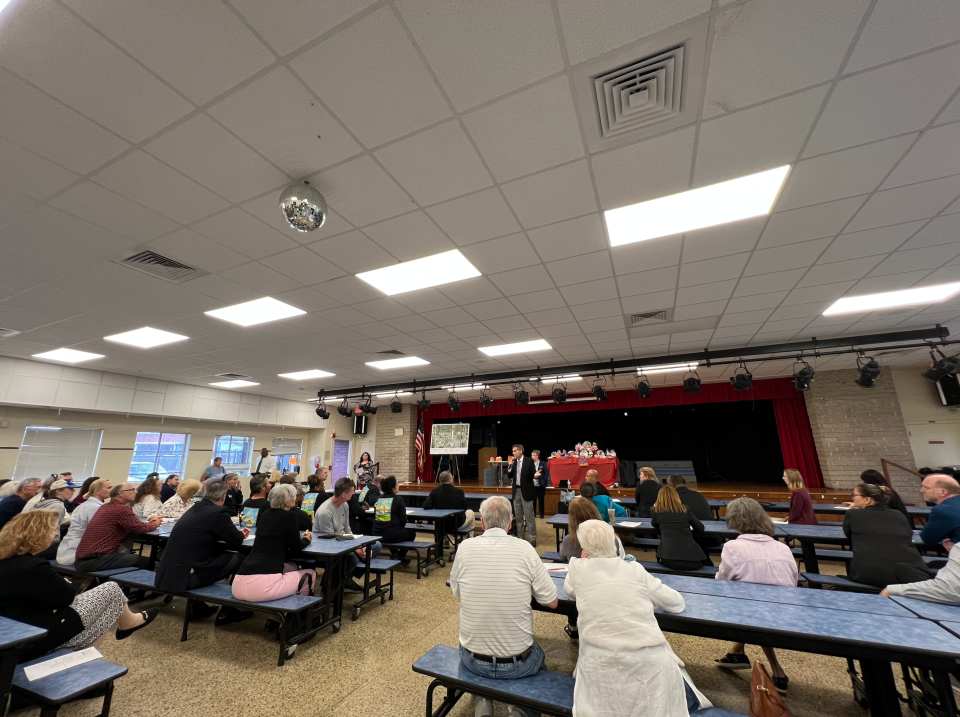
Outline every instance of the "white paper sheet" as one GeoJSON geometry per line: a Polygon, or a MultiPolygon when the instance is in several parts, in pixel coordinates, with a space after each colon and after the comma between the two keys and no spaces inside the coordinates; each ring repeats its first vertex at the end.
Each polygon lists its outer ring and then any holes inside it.
{"type": "Polygon", "coordinates": [[[28,680],[33,681],[87,662],[102,658],[102,654],[95,647],[90,647],[30,666],[24,668],[24,673],[28,680]]]}

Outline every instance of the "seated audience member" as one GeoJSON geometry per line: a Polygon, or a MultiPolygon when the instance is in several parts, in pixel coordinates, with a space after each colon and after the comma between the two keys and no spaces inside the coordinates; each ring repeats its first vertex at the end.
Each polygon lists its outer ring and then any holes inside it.
{"type": "Polygon", "coordinates": [[[678,474],[671,474],[667,480],[667,484],[674,487],[681,502],[685,506],[700,520],[713,520],[713,513],[706,498],[700,493],[687,487],[686,482],[684,477],[678,474]]]}
{"type": "MultiPolygon", "coordinates": [[[[907,518],[908,522],[912,527],[914,524],[912,517],[908,513],[906,506],[899,494],[888,484],[885,476],[881,472],[871,469],[862,472],[860,476],[862,483],[888,488],[889,492],[889,501],[886,507],[899,511],[907,518]]],[[[844,503],[845,506],[851,507],[853,503],[844,503]]]]}
{"type": "MultiPolygon", "coordinates": [[[[797,586],[798,572],[796,562],[789,547],[774,538],[775,530],[774,525],[759,503],[752,498],[740,497],[727,504],[725,519],[727,527],[740,533],[735,540],[724,543],[717,579],[793,587],[797,586]]],[[[726,656],[715,661],[718,667],[736,670],[750,668],[749,658],[745,655],[743,643],[734,643],[726,656]]],[[[779,663],[773,648],[762,647],[771,667],[771,676],[779,692],[785,693],[788,687],[789,680],[779,663]]]]}
{"type": "Polygon", "coordinates": [[[468,509],[464,491],[453,485],[453,475],[448,471],[442,471],[438,477],[439,485],[430,492],[423,505],[423,509],[455,509],[461,512],[444,520],[443,530],[444,534],[454,534],[458,529],[465,528],[473,529],[475,522],[475,515],[473,511],[468,509]]]}
{"type": "Polygon", "coordinates": [[[789,512],[787,520],[789,524],[819,525],[814,512],[811,497],[806,489],[800,472],[793,469],[786,469],[782,478],[791,491],[789,506],[789,512]]]}
{"type": "Polygon", "coordinates": [[[270,507],[268,496],[272,486],[267,475],[261,474],[254,474],[251,479],[250,483],[251,491],[251,497],[243,503],[241,513],[242,515],[241,520],[243,527],[251,528],[255,527],[258,517],[260,511],[270,507]]]}
{"type": "Polygon", "coordinates": [[[843,523],[843,532],[851,541],[853,556],[847,571],[848,576],[851,580],[883,588],[890,584],[908,583],[929,580],[932,576],[912,541],[913,534],[911,525],[901,512],[888,508],[889,488],[860,483],[853,491],[853,508],[846,513],[843,523]]]}
{"type": "Polygon", "coordinates": [[[656,552],[657,561],[665,567],[676,570],[696,570],[705,563],[710,563],[704,551],[695,538],[703,538],[704,527],[693,511],[681,502],[676,489],[672,485],[668,484],[661,488],[652,510],[652,527],[660,529],[660,542],[656,552]]]}
{"type": "Polygon", "coordinates": [[[602,520],[606,522],[611,522],[609,512],[612,508],[614,512],[614,517],[626,517],[626,510],[617,503],[613,502],[609,495],[605,496],[597,495],[595,491],[598,483],[589,482],[581,483],[580,490],[580,495],[591,500],[595,505],[600,514],[602,520]]]}
{"type": "MultiPolygon", "coordinates": [[[[349,504],[355,493],[355,486],[351,478],[343,477],[336,482],[333,497],[326,501],[314,512],[313,529],[317,535],[342,535],[351,532],[349,504]]],[[[365,566],[360,568],[360,560],[366,560],[367,548],[360,548],[344,557],[344,574],[346,581],[345,589],[356,592],[362,592],[362,588],[354,578],[364,576],[365,566]]],[[[381,543],[377,542],[370,546],[371,559],[376,559],[382,548],[381,543]]]]}
{"type": "Polygon", "coordinates": [[[312,518],[316,510],[322,502],[319,499],[324,492],[324,487],[320,477],[316,474],[312,474],[307,477],[307,488],[301,503],[301,509],[308,513],[312,518]]]}
{"type": "Polygon", "coordinates": [[[224,476],[224,481],[228,488],[224,505],[229,511],[231,516],[237,516],[241,511],[244,500],[242,495],[240,476],[236,473],[229,473],[224,476]]]}
{"type": "Polygon", "coordinates": [[[300,531],[309,531],[312,525],[312,515],[299,507],[304,499],[304,493],[296,480],[296,474],[288,473],[283,475],[277,485],[289,485],[294,489],[295,499],[295,505],[291,512],[295,515],[297,520],[300,531]]]}
{"type": "Polygon", "coordinates": [[[151,516],[160,513],[163,504],[160,498],[161,486],[158,476],[153,475],[145,479],[137,488],[136,496],[133,505],[133,512],[142,520],[146,520],[151,516]]]}
{"type": "MultiPolygon", "coordinates": [[[[171,532],[156,574],[156,588],[161,591],[178,593],[211,585],[236,573],[244,557],[235,551],[242,545],[250,531],[237,529],[232,523],[230,513],[223,506],[228,488],[222,480],[208,486],[204,498],[178,520],[171,532]]],[[[217,616],[216,625],[224,625],[251,617],[253,612],[246,612],[225,605],[217,616]]],[[[212,613],[217,609],[196,601],[192,617],[201,617],[212,613]]]]}
{"type": "Polygon", "coordinates": [[[640,481],[637,486],[635,492],[638,513],[640,517],[651,517],[651,510],[657,498],[661,485],[653,469],[649,467],[642,467],[640,470],[640,481]]]}
{"type": "Polygon", "coordinates": [[[200,478],[200,481],[205,484],[210,484],[222,480],[226,472],[225,468],[222,467],[222,457],[215,457],[212,465],[207,467],[202,474],[200,478]]]}
{"type": "Polygon", "coordinates": [[[83,534],[76,551],[76,565],[79,570],[86,573],[114,568],[126,567],[147,568],[150,558],[132,553],[129,542],[125,542],[128,533],[149,533],[161,525],[161,518],[157,516],[146,522],[139,520],[133,512],[130,506],[135,496],[136,490],[130,483],[122,483],[113,488],[110,493],[110,501],[99,508],[90,520],[83,534]]]}
{"type": "Polygon", "coordinates": [[[84,495],[84,501],[82,505],[78,506],[71,515],[71,521],[67,532],[57,548],[56,561],[67,566],[74,564],[76,557],[76,550],[91,518],[109,497],[113,487],[112,483],[106,479],[97,479],[87,485],[87,491],[84,495]]]}
{"type": "Polygon", "coordinates": [[[71,502],[75,508],[84,503],[88,499],[84,497],[89,493],[89,486],[95,481],[100,479],[95,476],[91,476],[84,481],[77,493],[73,498],[71,502]]]}
{"type": "Polygon", "coordinates": [[[40,490],[32,497],[27,502],[22,512],[29,512],[35,509],[36,505],[43,499],[45,494],[53,483],[57,480],[57,475],[53,474],[42,481],[40,490]]]}
{"type": "MultiPolygon", "coordinates": [[[[576,600],[581,635],[574,691],[574,709],[576,714],[627,717],[640,714],[661,717],[688,717],[688,708],[681,662],[669,646],[654,615],[654,607],[672,614],[684,611],[685,601],[679,593],[648,573],[638,564],[625,562],[618,558],[616,540],[612,527],[598,520],[589,520],[579,525],[577,533],[583,556],[570,561],[563,588],[569,597],[576,600]]],[[[665,498],[662,490],[658,503],[665,498]]]]}
{"type": "Polygon", "coordinates": [[[590,483],[594,484],[595,490],[595,495],[610,496],[609,490],[599,481],[599,472],[593,469],[589,469],[586,474],[584,481],[590,483]]]}
{"type": "Polygon", "coordinates": [[[179,484],[176,494],[162,505],[159,515],[163,518],[170,518],[177,520],[182,516],[194,505],[193,498],[201,488],[200,482],[193,479],[188,479],[179,484]]]}
{"type": "Polygon", "coordinates": [[[376,475],[371,481],[362,488],[359,496],[359,500],[364,509],[369,509],[374,507],[381,496],[381,488],[383,477],[382,475],[376,475]]]}
{"type": "MultiPolygon", "coordinates": [[[[380,536],[380,543],[395,543],[413,541],[416,537],[416,531],[405,527],[407,522],[405,505],[402,499],[396,493],[397,479],[393,476],[389,476],[381,481],[382,493],[376,504],[372,531],[374,535],[380,536]]],[[[410,560],[405,557],[407,552],[404,548],[400,550],[391,550],[391,556],[395,559],[399,558],[404,566],[409,565],[410,560]]]]}
{"type": "Polygon", "coordinates": [[[921,530],[920,537],[924,543],[932,545],[940,544],[945,540],[955,543],[960,542],[960,497],[960,484],[952,477],[942,473],[929,475],[922,481],[920,490],[926,501],[936,504],[931,511],[926,523],[921,530]]]}
{"type": "Polygon", "coordinates": [[[949,548],[949,556],[947,564],[937,572],[936,577],[920,582],[913,582],[905,584],[890,584],[880,594],[887,597],[894,596],[908,597],[933,602],[956,605],[960,605],[960,546],[956,546],[946,540],[943,545],[949,548]]]}
{"type": "MultiPolygon", "coordinates": [[[[165,480],[161,490],[160,499],[163,504],[175,495],[180,482],[180,477],[176,474],[170,474],[165,480]]],[[[159,477],[159,474],[149,474],[151,475],[159,477]]]]}
{"type": "Polygon", "coordinates": [[[19,487],[19,483],[8,479],[0,480],[0,501],[13,495],[19,487]]]}
{"type": "MultiPolygon", "coordinates": [[[[34,510],[50,510],[56,512],[58,516],[58,526],[69,522],[70,518],[66,507],[67,503],[72,496],[74,489],[68,486],[67,481],[62,479],[58,479],[52,483],[48,489],[44,492],[42,500],[37,503],[34,510]]],[[[59,543],[59,532],[58,539],[54,542],[59,543]]]]}
{"type": "Polygon", "coordinates": [[[279,483],[283,475],[279,470],[275,470],[268,474],[270,483],[271,483],[271,488],[279,483]]]}
{"type": "Polygon", "coordinates": [[[0,529],[13,518],[21,513],[29,501],[41,492],[42,483],[39,478],[28,478],[19,482],[14,493],[0,502],[0,529]]]}
{"type": "Polygon", "coordinates": [[[153,621],[159,613],[158,607],[138,614],[131,612],[127,606],[127,600],[117,582],[105,582],[78,595],[74,586],[54,572],[49,561],[39,556],[48,549],[58,530],[55,515],[49,511],[35,511],[14,517],[0,532],[0,615],[47,630],[46,636],[21,648],[18,658],[21,663],[37,658],[52,650],[63,648],[76,650],[91,646],[98,647],[106,633],[116,623],[116,639],[123,639],[153,621]]]}
{"type": "MultiPolygon", "coordinates": [[[[454,596],[460,598],[460,659],[465,667],[479,676],[495,679],[517,679],[535,674],[543,667],[544,653],[534,639],[531,599],[551,609],[558,605],[556,588],[534,547],[524,540],[518,540],[509,534],[512,518],[510,501],[504,496],[492,496],[479,506],[484,535],[465,541],[459,548],[450,575],[450,586],[454,596]]],[[[493,717],[493,703],[488,698],[476,697],[475,717],[493,717]]],[[[389,476],[384,482],[385,493],[391,493],[394,486],[388,484],[396,480],[389,476]]],[[[526,715],[523,711],[512,709],[511,715],[526,715]]]]}

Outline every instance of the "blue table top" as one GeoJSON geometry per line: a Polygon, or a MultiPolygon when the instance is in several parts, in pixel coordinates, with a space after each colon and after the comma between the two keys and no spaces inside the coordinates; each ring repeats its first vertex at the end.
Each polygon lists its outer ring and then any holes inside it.
{"type": "MultiPolygon", "coordinates": [[[[809,541],[829,543],[847,543],[851,540],[845,536],[840,523],[836,526],[818,525],[778,524],[777,529],[778,533],[802,541],[809,541]]],[[[912,541],[914,545],[926,545],[920,538],[920,530],[914,530],[912,541]]]]}
{"type": "Polygon", "coordinates": [[[13,680],[13,684],[39,694],[51,701],[63,702],[125,675],[128,671],[126,667],[99,659],[77,665],[33,681],[27,679],[24,671],[25,667],[69,654],[70,650],[63,649],[17,666],[13,680]]]}
{"type": "Polygon", "coordinates": [[[0,649],[10,649],[43,638],[48,634],[46,629],[40,628],[0,616],[0,649]]]}
{"type": "Polygon", "coordinates": [[[377,542],[377,537],[373,536],[364,536],[360,539],[348,540],[324,539],[314,538],[309,546],[305,547],[302,552],[305,556],[313,555],[321,557],[333,557],[340,556],[371,544],[377,542]]]}
{"type": "Polygon", "coordinates": [[[406,513],[408,517],[415,517],[419,519],[440,519],[454,515],[461,511],[454,509],[426,509],[411,507],[406,509],[406,513]]]}
{"type": "MultiPolygon", "coordinates": [[[[643,532],[653,532],[657,530],[652,527],[651,518],[616,517],[614,525],[624,531],[643,532]],[[622,525],[626,523],[640,525],[622,525]]],[[[736,537],[739,533],[727,527],[724,520],[703,520],[702,522],[706,534],[729,537],[736,537]]],[[[548,519],[547,523],[553,526],[566,527],[569,523],[569,514],[557,514],[548,519]]]]}
{"type": "Polygon", "coordinates": [[[926,601],[913,598],[897,596],[892,596],[891,599],[900,605],[923,618],[940,621],[951,621],[960,623],[960,606],[926,601]]]}

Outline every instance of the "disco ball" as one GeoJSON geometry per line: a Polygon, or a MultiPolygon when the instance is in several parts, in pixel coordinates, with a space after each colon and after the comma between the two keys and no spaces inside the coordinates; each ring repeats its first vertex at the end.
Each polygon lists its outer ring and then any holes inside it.
{"type": "Polygon", "coordinates": [[[305,184],[296,183],[289,186],[282,191],[279,201],[280,211],[289,225],[300,232],[308,232],[319,228],[324,224],[328,210],[324,197],[315,189],[305,184]]]}

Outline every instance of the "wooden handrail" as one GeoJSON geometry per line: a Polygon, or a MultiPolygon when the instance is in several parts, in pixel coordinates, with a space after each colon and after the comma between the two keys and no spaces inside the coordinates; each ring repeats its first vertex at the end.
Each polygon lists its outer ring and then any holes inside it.
{"type": "Polygon", "coordinates": [[[888,466],[892,466],[916,476],[922,479],[925,478],[924,474],[884,458],[880,459],[884,476],[888,487],[892,487],[892,483],[890,478],[888,466]]]}

